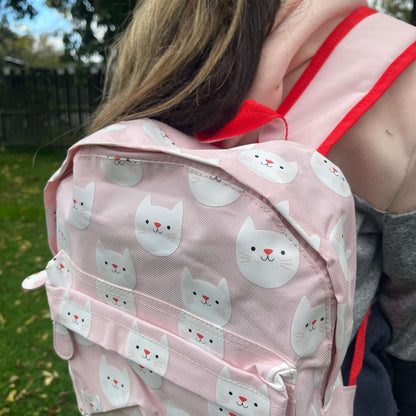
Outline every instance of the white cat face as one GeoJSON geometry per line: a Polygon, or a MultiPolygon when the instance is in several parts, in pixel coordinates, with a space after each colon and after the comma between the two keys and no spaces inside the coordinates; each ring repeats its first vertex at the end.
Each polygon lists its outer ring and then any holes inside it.
{"type": "Polygon", "coordinates": [[[147,386],[153,389],[160,389],[163,383],[163,377],[158,374],[154,372],[154,371],[143,366],[135,363],[134,362],[129,360],[128,362],[135,372],[144,382],[147,386]]]}
{"type": "Polygon", "coordinates": [[[231,317],[231,303],[229,289],[226,280],[222,278],[217,287],[202,280],[194,279],[186,267],[183,272],[181,285],[182,289],[182,296],[183,302],[187,310],[203,319],[221,327],[228,323],[231,317]]]}
{"type": "Polygon", "coordinates": [[[314,152],[311,159],[311,163],[312,169],[315,174],[319,179],[322,182],[331,189],[331,190],[344,197],[347,197],[351,195],[351,191],[349,185],[346,180],[340,169],[335,165],[318,152],[314,152]]]}
{"type": "Polygon", "coordinates": [[[150,138],[158,145],[163,146],[176,146],[175,144],[163,130],[156,124],[152,122],[146,122],[143,126],[144,131],[145,131],[150,138]]]}
{"type": "Polygon", "coordinates": [[[264,385],[256,392],[252,387],[239,382],[234,381],[231,377],[227,368],[225,367],[217,381],[216,392],[216,400],[218,404],[242,416],[269,416],[270,404],[269,397],[266,385],[264,385]]]}
{"type": "Polygon", "coordinates": [[[134,297],[133,292],[129,290],[119,290],[112,288],[108,285],[102,282],[97,281],[97,294],[98,298],[108,304],[108,305],[126,312],[132,315],[136,315],[136,305],[134,297]]]}
{"type": "Polygon", "coordinates": [[[101,361],[99,374],[100,376],[100,386],[107,400],[116,408],[122,408],[126,406],[130,396],[130,380],[127,367],[125,367],[121,370],[108,364],[106,357],[103,355],[101,361]]]}
{"type": "Polygon", "coordinates": [[[333,247],[336,253],[342,269],[344,276],[347,281],[349,280],[349,275],[348,258],[351,253],[351,250],[346,250],[345,245],[344,233],[343,230],[346,219],[346,215],[343,215],[337,223],[330,235],[330,240],[333,247]]]}
{"type": "Polygon", "coordinates": [[[181,312],[179,318],[179,323],[178,328],[180,336],[186,339],[191,343],[211,354],[220,358],[223,358],[224,352],[224,336],[222,330],[219,328],[212,326],[194,318],[185,312],[181,312]]]}
{"type": "Polygon", "coordinates": [[[190,416],[190,415],[182,410],[178,409],[175,404],[172,400],[169,400],[167,407],[167,416],[190,416]]]}
{"type": "Polygon", "coordinates": [[[141,334],[140,334],[136,323],[135,322],[129,332],[125,350],[125,354],[128,359],[144,367],[153,371],[161,376],[164,376],[167,370],[169,355],[169,349],[167,337],[165,334],[159,342],[141,334]]]}
{"type": "Polygon", "coordinates": [[[318,348],[329,330],[330,322],[327,316],[324,303],[312,308],[306,296],[304,296],[299,303],[292,323],[291,334],[291,341],[294,351],[301,357],[306,357],[313,354],[318,348]]]}
{"type": "Polygon", "coordinates": [[[142,178],[142,166],[140,162],[136,161],[132,161],[128,158],[114,157],[107,157],[101,159],[100,163],[100,167],[103,174],[106,178],[115,183],[122,186],[133,186],[140,182],[142,178]]]}
{"type": "Polygon", "coordinates": [[[134,265],[128,249],[125,249],[122,254],[121,254],[105,249],[100,240],[97,241],[96,256],[96,260],[99,276],[104,280],[110,283],[130,289],[134,289],[136,286],[136,275],[134,265]]]}
{"type": "Polygon", "coordinates": [[[208,402],[208,416],[240,416],[240,414],[235,413],[237,412],[232,412],[224,407],[213,402],[208,402]]]}
{"type": "Polygon", "coordinates": [[[272,231],[258,230],[255,227],[251,217],[248,217],[241,228],[237,237],[236,248],[236,255],[238,267],[243,275],[254,284],[264,288],[274,288],[279,287],[289,282],[297,272],[299,265],[299,252],[295,238],[287,231],[286,235],[272,231]]]}
{"type": "Polygon", "coordinates": [[[58,254],[58,256],[53,258],[48,264],[46,268],[48,275],[49,281],[52,286],[59,287],[64,287],[68,288],[72,286],[72,272],[70,263],[68,259],[58,254]]]}
{"type": "Polygon", "coordinates": [[[84,403],[84,407],[80,409],[81,413],[84,414],[91,414],[101,412],[101,406],[100,399],[98,395],[89,394],[85,392],[85,391],[81,389],[81,391],[82,399],[84,403]]]}
{"type": "Polygon", "coordinates": [[[71,254],[70,243],[69,237],[65,227],[62,221],[58,220],[57,223],[57,238],[58,250],[63,250],[69,255],[71,254]]]}
{"type": "Polygon", "coordinates": [[[95,182],[90,182],[84,189],[73,184],[72,199],[70,210],[68,216],[68,221],[77,229],[81,230],[86,229],[89,225],[91,217],[94,198],[95,188],[95,182]]]}
{"type": "Polygon", "coordinates": [[[135,220],[135,231],[137,240],[143,248],[150,253],[162,257],[171,255],[179,246],[181,237],[183,212],[183,202],[178,202],[175,207],[171,210],[161,206],[151,205],[151,197],[149,194],[142,202],[136,211],[135,220]]]}
{"type": "Polygon", "coordinates": [[[60,323],[69,329],[87,338],[90,331],[92,317],[91,312],[91,304],[89,299],[84,305],[82,305],[70,300],[67,291],[62,300],[59,313],[60,323]]]}
{"type": "Polygon", "coordinates": [[[210,174],[193,168],[189,168],[188,180],[191,192],[198,201],[207,206],[218,207],[227,205],[232,203],[238,199],[243,191],[243,189],[232,184],[215,176],[210,175],[210,174]]]}
{"type": "Polygon", "coordinates": [[[262,177],[276,183],[284,184],[291,183],[295,178],[298,171],[298,167],[296,162],[288,162],[278,155],[269,151],[253,149],[248,149],[239,154],[239,161],[250,170],[262,177]]]}

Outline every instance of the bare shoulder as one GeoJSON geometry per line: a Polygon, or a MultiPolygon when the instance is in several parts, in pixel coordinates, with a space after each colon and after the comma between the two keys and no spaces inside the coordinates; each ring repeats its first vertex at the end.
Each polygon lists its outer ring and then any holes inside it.
{"type": "Polygon", "coordinates": [[[395,213],[416,211],[416,66],[416,60],[406,69],[384,94],[339,141],[331,150],[328,157],[341,168],[349,181],[353,192],[380,210],[387,210],[395,213]]]}

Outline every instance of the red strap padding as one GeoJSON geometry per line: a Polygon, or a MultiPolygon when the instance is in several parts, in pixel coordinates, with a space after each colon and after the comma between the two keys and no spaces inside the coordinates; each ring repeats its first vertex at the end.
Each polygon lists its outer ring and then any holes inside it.
{"type": "Polygon", "coordinates": [[[366,335],[369,317],[370,316],[371,306],[367,312],[365,316],[363,321],[360,326],[357,333],[356,338],[354,353],[351,366],[349,381],[349,386],[355,386],[359,374],[362,368],[365,349],[366,335]]]}
{"type": "Polygon", "coordinates": [[[252,131],[263,126],[273,120],[279,118],[283,118],[279,113],[268,107],[260,104],[253,100],[246,100],[242,105],[236,117],[228,123],[215,132],[209,131],[199,132],[194,135],[200,142],[207,143],[211,143],[219,141],[244,134],[252,131]]]}

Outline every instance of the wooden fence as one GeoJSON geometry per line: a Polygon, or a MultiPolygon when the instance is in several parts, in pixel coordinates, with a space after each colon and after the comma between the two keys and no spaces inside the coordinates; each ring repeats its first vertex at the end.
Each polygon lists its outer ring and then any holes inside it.
{"type": "Polygon", "coordinates": [[[86,123],[88,118],[95,109],[100,99],[102,78],[102,72],[94,73],[83,71],[71,73],[67,71],[32,70],[11,71],[7,73],[0,73],[0,146],[42,146],[52,142],[57,145],[68,145],[80,138],[83,133],[82,128],[86,123]]]}

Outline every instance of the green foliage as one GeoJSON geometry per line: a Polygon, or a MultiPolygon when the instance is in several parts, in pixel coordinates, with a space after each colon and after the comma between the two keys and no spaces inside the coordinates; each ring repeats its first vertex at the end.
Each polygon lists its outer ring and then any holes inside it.
{"type": "MultiPolygon", "coordinates": [[[[66,66],[62,64],[62,57],[63,53],[55,50],[48,42],[48,34],[41,35],[37,41],[30,35],[21,36],[13,32],[5,26],[0,26],[0,58],[4,56],[8,56],[19,59],[31,66],[37,68],[61,68],[66,66]]],[[[0,61],[0,68],[2,64],[0,61]]]]}
{"type": "Polygon", "coordinates": [[[373,0],[371,3],[372,6],[380,9],[386,13],[395,17],[401,20],[414,24],[416,23],[414,19],[415,14],[415,10],[416,0],[373,0]]]}
{"type": "Polygon", "coordinates": [[[64,156],[63,151],[44,151],[38,156],[32,168],[33,150],[9,149],[0,148],[0,279],[1,283],[0,300],[0,416],[40,416],[49,415],[74,416],[78,414],[76,402],[69,376],[66,362],[57,357],[53,350],[51,321],[44,289],[28,292],[21,289],[21,282],[26,276],[44,268],[51,255],[47,243],[44,215],[42,190],[47,180],[58,167],[64,156]]]}

